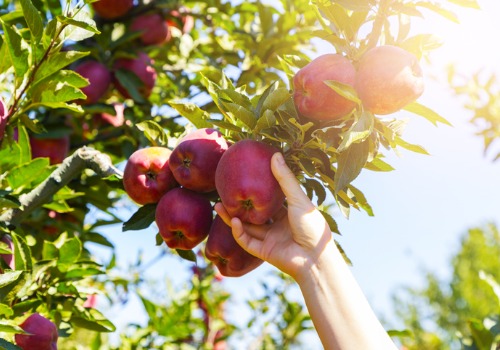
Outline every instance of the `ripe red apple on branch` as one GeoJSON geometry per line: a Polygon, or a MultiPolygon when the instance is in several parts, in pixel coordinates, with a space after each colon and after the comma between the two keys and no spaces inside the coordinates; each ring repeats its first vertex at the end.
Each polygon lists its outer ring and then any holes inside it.
{"type": "Polygon", "coordinates": [[[209,192],[215,190],[215,175],[218,164],[224,152],[228,149],[228,145],[222,134],[218,130],[207,128],[193,131],[181,139],[172,152],[169,164],[171,170],[178,183],[184,187],[199,192],[209,192]]]}
{"type": "Polygon", "coordinates": [[[57,138],[43,138],[39,136],[31,135],[29,139],[32,154],[32,158],[48,157],[50,161],[50,164],[58,164],[62,163],[64,159],[68,156],[70,148],[70,140],[69,136],[65,136],[57,138]]]}
{"type": "Polygon", "coordinates": [[[294,100],[295,105],[300,114],[307,118],[315,120],[334,120],[346,116],[356,107],[356,103],[340,95],[324,82],[330,80],[336,81],[350,86],[354,86],[356,77],[356,72],[355,68],[349,59],[339,54],[325,54],[315,59],[298,71],[293,78],[294,100]]]}
{"type": "Polygon", "coordinates": [[[7,109],[3,99],[0,98],[0,141],[2,141],[5,133],[5,129],[7,125],[8,121],[7,109]]]}
{"type": "Polygon", "coordinates": [[[27,318],[20,326],[22,329],[31,334],[16,334],[15,337],[16,344],[23,350],[57,350],[58,332],[56,325],[51,321],[38,313],[34,313],[27,318]]]}
{"type": "Polygon", "coordinates": [[[92,60],[88,60],[75,67],[75,71],[85,78],[89,80],[89,85],[88,85],[80,90],[88,97],[81,103],[87,105],[96,103],[101,99],[108,89],[111,83],[112,77],[111,73],[105,65],[97,61],[92,60]]]}
{"type": "Polygon", "coordinates": [[[125,190],[131,199],[139,204],[157,203],[165,193],[178,185],[169,167],[169,160],[171,152],[168,148],[162,147],[150,147],[135,151],[129,158],[125,167],[123,177],[123,183],[125,190]]]}
{"type": "Polygon", "coordinates": [[[131,23],[130,30],[135,32],[136,31],[141,32],[140,41],[145,45],[158,45],[167,42],[171,36],[168,24],[160,13],[148,13],[134,18],[131,23]]]}
{"type": "Polygon", "coordinates": [[[424,84],[423,73],[416,56],[409,52],[399,47],[387,45],[372,48],[364,53],[359,62],[355,86],[358,95],[362,102],[365,109],[375,114],[384,115],[393,113],[398,111],[421,96],[424,90],[424,84]]]}
{"type": "MultiPolygon", "coordinates": [[[[137,76],[143,84],[137,88],[143,98],[148,98],[151,94],[153,88],[156,82],[157,74],[153,66],[150,58],[145,52],[139,52],[136,58],[121,58],[116,61],[113,66],[113,70],[122,70],[131,72],[137,76]]],[[[115,75],[114,83],[117,90],[126,98],[130,98],[131,96],[125,87],[121,85],[115,75]]]]}
{"type": "Polygon", "coordinates": [[[156,209],[155,220],[161,236],[169,248],[175,249],[188,250],[193,249],[207,237],[213,220],[213,212],[211,204],[209,200],[200,194],[183,188],[175,188],[166,193],[159,202],[156,209]]]}
{"type": "Polygon", "coordinates": [[[262,264],[263,260],[259,259],[245,251],[236,241],[233,236],[230,227],[217,215],[213,222],[209,232],[205,248],[205,254],[206,258],[214,263],[223,276],[232,277],[239,277],[253,270],[262,264]]]}
{"type": "Polygon", "coordinates": [[[133,0],[99,0],[91,4],[96,14],[100,17],[104,19],[110,20],[118,18],[126,14],[130,10],[131,10],[133,6],[133,0]]]}
{"type": "Polygon", "coordinates": [[[215,183],[223,205],[231,216],[240,218],[244,223],[263,224],[273,217],[283,205],[285,197],[271,170],[270,166],[271,156],[279,150],[263,142],[247,139],[235,143],[224,153],[219,162],[216,172],[215,183]]]}

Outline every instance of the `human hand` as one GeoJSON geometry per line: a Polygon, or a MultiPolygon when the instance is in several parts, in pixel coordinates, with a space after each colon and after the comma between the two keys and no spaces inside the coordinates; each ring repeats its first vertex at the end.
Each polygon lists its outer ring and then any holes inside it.
{"type": "Polygon", "coordinates": [[[216,204],[215,209],[225,223],[232,227],[232,233],[237,243],[251,254],[270,263],[291,276],[296,280],[315,263],[328,244],[333,241],[331,232],[326,221],[301,188],[295,176],[286,164],[281,153],[275,153],[271,160],[271,169],[287,199],[287,208],[283,207],[272,219],[270,224],[258,225],[243,223],[237,218],[231,218],[220,202],[216,204]]]}

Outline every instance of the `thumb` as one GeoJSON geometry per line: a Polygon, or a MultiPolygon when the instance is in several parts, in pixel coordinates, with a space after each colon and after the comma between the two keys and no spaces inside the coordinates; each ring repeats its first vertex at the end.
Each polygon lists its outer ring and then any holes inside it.
{"type": "Polygon", "coordinates": [[[286,164],[282,154],[278,152],[272,155],[271,162],[271,169],[274,176],[278,182],[287,199],[288,203],[297,205],[300,204],[302,205],[307,203],[313,206],[310,200],[301,188],[299,183],[294,174],[286,164]]]}

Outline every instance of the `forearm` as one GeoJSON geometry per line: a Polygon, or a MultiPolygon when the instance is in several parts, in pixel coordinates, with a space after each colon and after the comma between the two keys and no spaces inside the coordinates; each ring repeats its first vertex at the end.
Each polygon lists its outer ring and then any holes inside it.
{"type": "Polygon", "coordinates": [[[311,263],[308,268],[297,280],[303,294],[308,310],[325,349],[330,350],[336,349],[340,350],[377,349],[375,350],[397,349],[378,320],[344,260],[332,240],[316,261],[311,263]]]}

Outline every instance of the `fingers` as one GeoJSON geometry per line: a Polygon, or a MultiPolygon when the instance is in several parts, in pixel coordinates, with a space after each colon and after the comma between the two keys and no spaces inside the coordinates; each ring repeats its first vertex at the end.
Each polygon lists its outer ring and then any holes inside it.
{"type": "Polygon", "coordinates": [[[308,207],[313,205],[310,200],[304,192],[301,187],[295,176],[286,164],[282,154],[278,152],[273,155],[271,162],[271,169],[275,177],[279,184],[287,199],[288,203],[296,205],[304,204],[308,207]]]}
{"type": "Polygon", "coordinates": [[[231,221],[232,233],[234,238],[241,247],[249,253],[256,257],[261,258],[261,253],[264,242],[261,240],[249,234],[246,228],[241,221],[237,218],[233,218],[231,221]]]}
{"type": "MultiPolygon", "coordinates": [[[[265,237],[269,225],[262,225],[244,224],[238,219],[239,223],[243,228],[246,233],[255,238],[261,240],[265,237]]],[[[224,222],[228,226],[232,227],[232,217],[228,213],[221,202],[215,204],[214,208],[215,210],[224,222]]]]}
{"type": "Polygon", "coordinates": [[[219,215],[226,225],[231,226],[231,217],[227,212],[222,203],[219,202],[215,204],[214,208],[218,215],[219,215]]]}

